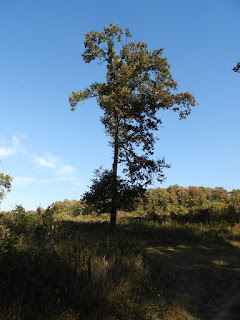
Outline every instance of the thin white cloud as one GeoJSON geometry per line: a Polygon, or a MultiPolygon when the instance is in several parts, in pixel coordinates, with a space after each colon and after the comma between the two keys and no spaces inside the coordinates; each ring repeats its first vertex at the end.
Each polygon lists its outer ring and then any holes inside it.
{"type": "Polygon", "coordinates": [[[25,176],[15,177],[14,178],[13,184],[24,186],[33,183],[44,183],[60,181],[71,181],[74,183],[79,183],[79,179],[75,176],[77,169],[70,165],[65,165],[64,160],[49,153],[42,154],[34,154],[28,151],[22,144],[22,140],[26,137],[22,134],[17,133],[12,135],[11,139],[11,143],[7,144],[0,145],[0,158],[8,156],[17,156],[18,153],[20,153],[26,157],[31,159],[32,163],[40,170],[43,177],[42,179],[25,176]],[[44,168],[46,172],[44,175],[44,168]]]}
{"type": "Polygon", "coordinates": [[[17,153],[17,149],[13,147],[6,147],[0,146],[0,157],[3,157],[15,155],[17,153]]]}
{"type": "Polygon", "coordinates": [[[0,157],[12,156],[17,154],[20,150],[21,146],[21,143],[20,136],[14,135],[12,135],[12,141],[11,146],[4,146],[0,145],[0,157]]]}
{"type": "Polygon", "coordinates": [[[13,146],[15,146],[17,148],[21,146],[21,143],[20,136],[14,135],[12,135],[12,140],[13,146]]]}
{"type": "Polygon", "coordinates": [[[57,167],[57,163],[59,160],[59,159],[49,154],[47,154],[44,156],[34,155],[33,157],[34,161],[38,166],[42,167],[46,167],[54,169],[58,168],[57,167]]]}
{"type": "Polygon", "coordinates": [[[48,153],[44,155],[33,155],[33,160],[35,164],[39,167],[44,167],[52,169],[53,174],[57,177],[59,178],[63,177],[64,179],[68,177],[68,178],[72,178],[73,174],[77,171],[75,167],[68,165],[64,164],[64,161],[60,158],[54,156],[48,153]]]}
{"type": "Polygon", "coordinates": [[[72,166],[67,165],[63,165],[56,171],[56,175],[61,176],[71,176],[76,170],[77,169],[72,166]]]}
{"type": "Polygon", "coordinates": [[[35,182],[39,182],[39,180],[31,177],[14,177],[13,184],[22,185],[24,185],[35,182]]]}
{"type": "Polygon", "coordinates": [[[74,182],[74,184],[79,184],[79,180],[76,178],[67,177],[44,179],[39,179],[31,177],[23,176],[21,177],[14,177],[13,184],[20,185],[18,186],[23,186],[28,185],[34,183],[48,183],[64,181],[74,182]]]}

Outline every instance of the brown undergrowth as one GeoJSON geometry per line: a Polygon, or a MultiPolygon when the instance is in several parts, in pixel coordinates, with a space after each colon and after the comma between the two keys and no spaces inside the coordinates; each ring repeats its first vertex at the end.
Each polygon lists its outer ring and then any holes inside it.
{"type": "Polygon", "coordinates": [[[19,320],[32,319],[56,320],[97,319],[199,319],[228,319],[231,314],[231,306],[235,304],[235,312],[238,306],[235,298],[239,293],[240,267],[240,224],[228,225],[214,225],[195,223],[183,224],[168,220],[162,223],[149,221],[142,219],[132,219],[127,215],[120,217],[117,227],[113,230],[98,217],[90,219],[85,217],[81,222],[80,218],[64,221],[55,220],[48,211],[37,215],[24,213],[20,216],[5,215],[1,217],[0,282],[0,319],[15,319],[19,320]]]}

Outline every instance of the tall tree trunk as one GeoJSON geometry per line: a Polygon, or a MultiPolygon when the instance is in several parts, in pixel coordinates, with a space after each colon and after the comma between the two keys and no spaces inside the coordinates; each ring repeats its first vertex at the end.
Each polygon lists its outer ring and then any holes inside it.
{"type": "Polygon", "coordinates": [[[114,140],[114,155],[112,173],[112,202],[111,215],[110,224],[111,226],[115,226],[116,225],[117,209],[117,191],[118,193],[117,186],[117,170],[118,160],[118,156],[119,142],[118,141],[119,125],[117,120],[116,124],[116,128],[114,140]]]}

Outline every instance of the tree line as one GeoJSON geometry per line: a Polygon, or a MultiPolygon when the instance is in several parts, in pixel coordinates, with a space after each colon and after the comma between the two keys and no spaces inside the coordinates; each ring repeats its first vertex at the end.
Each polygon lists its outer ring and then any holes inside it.
{"type": "MultiPolygon", "coordinates": [[[[173,185],[166,188],[161,188],[149,189],[140,198],[135,198],[134,202],[130,201],[125,203],[121,210],[121,218],[127,212],[139,217],[156,220],[160,220],[164,217],[173,218],[179,220],[187,220],[190,214],[192,220],[203,219],[202,222],[207,222],[206,219],[223,219],[229,222],[237,222],[240,217],[240,189],[235,189],[229,191],[222,187],[217,187],[213,188],[207,187],[198,187],[194,186],[184,187],[177,185],[173,185]]],[[[73,217],[88,215],[96,216],[105,213],[110,213],[111,206],[105,207],[106,211],[103,211],[101,206],[97,206],[92,203],[87,203],[83,198],[80,200],[67,200],[54,202],[51,207],[51,212],[56,218],[63,219],[73,217]]]]}

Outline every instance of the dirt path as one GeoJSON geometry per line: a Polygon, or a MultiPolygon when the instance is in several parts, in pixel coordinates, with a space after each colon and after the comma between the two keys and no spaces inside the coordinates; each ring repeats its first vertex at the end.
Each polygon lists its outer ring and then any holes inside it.
{"type": "Polygon", "coordinates": [[[235,320],[240,319],[240,249],[238,245],[230,246],[220,247],[206,247],[200,246],[196,247],[180,246],[169,247],[163,246],[146,246],[147,259],[159,268],[159,272],[163,272],[170,279],[176,293],[173,304],[173,313],[170,312],[166,319],[171,320],[177,319],[216,320],[235,320]]]}

